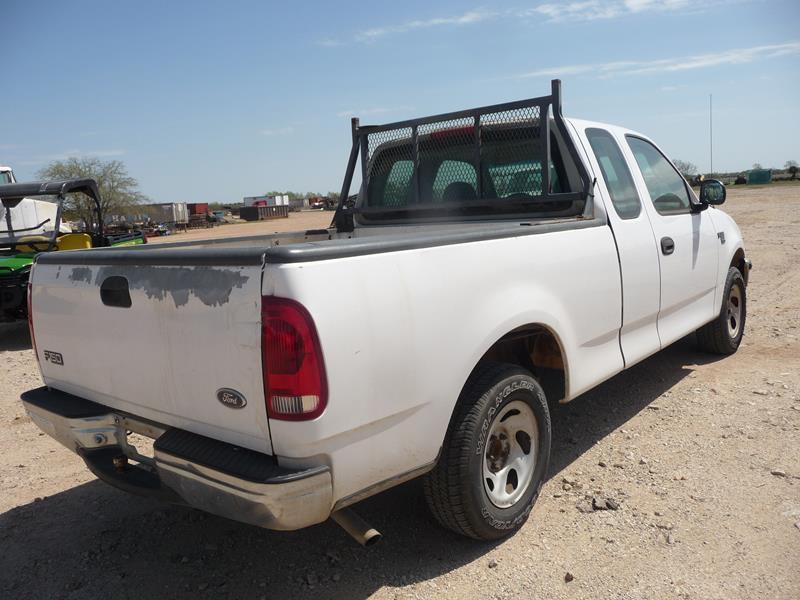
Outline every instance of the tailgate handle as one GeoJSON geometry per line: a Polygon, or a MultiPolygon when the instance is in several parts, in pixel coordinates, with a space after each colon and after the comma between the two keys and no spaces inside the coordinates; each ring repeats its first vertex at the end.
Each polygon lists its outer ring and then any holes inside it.
{"type": "Polygon", "coordinates": [[[119,276],[110,276],[103,281],[100,288],[100,294],[102,302],[107,306],[111,306],[125,308],[131,307],[132,304],[128,285],[128,281],[125,277],[119,276]]]}

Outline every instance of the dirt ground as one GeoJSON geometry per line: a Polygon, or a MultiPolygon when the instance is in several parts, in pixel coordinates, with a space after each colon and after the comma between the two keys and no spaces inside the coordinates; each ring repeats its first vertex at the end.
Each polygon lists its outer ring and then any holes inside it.
{"type": "MultiPolygon", "coordinates": [[[[441,530],[428,516],[419,483],[414,481],[360,504],[359,512],[386,536],[373,549],[361,549],[332,522],[294,533],[270,532],[197,512],[127,495],[93,479],[80,459],[40,432],[24,414],[18,393],[41,383],[25,325],[0,327],[0,598],[280,598],[310,595],[323,598],[519,598],[800,598],[800,220],[800,186],[775,186],[758,189],[731,189],[726,208],[740,223],[753,264],[746,335],[738,354],[722,359],[695,351],[692,335],[554,412],[554,452],[549,479],[527,525],[512,538],[496,544],[475,543],[441,530]],[[577,507],[594,494],[617,500],[619,509],[582,513],[577,507]]],[[[212,230],[245,232],[246,224],[212,230]]]]}
{"type": "Polygon", "coordinates": [[[247,222],[240,221],[211,228],[195,229],[172,235],[147,239],[149,243],[165,243],[181,241],[203,240],[277,233],[315,229],[326,228],[331,224],[334,213],[330,211],[312,210],[289,213],[289,217],[265,221],[247,222]]]}

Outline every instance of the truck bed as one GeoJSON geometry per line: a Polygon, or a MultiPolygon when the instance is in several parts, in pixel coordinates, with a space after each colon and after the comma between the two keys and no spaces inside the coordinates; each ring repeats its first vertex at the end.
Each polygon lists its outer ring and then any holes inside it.
{"type": "Polygon", "coordinates": [[[434,435],[423,445],[401,451],[408,427],[440,429],[446,425],[450,410],[436,398],[454,398],[482,351],[515,325],[509,322],[477,336],[471,325],[496,320],[500,314],[524,314],[534,322],[550,322],[564,332],[563,344],[574,349],[575,370],[567,394],[577,394],[601,377],[623,368],[618,343],[620,285],[615,244],[604,219],[576,217],[562,220],[463,224],[459,226],[372,227],[337,235],[329,231],[134,248],[65,252],[41,256],[34,270],[33,302],[34,328],[45,384],[118,410],[279,457],[282,464],[294,467],[345,464],[334,479],[334,498],[344,498],[383,478],[382,474],[408,471],[434,460],[441,442],[434,435]],[[328,376],[329,400],[324,417],[309,422],[268,421],[265,408],[260,343],[261,296],[292,298],[308,310],[317,325],[328,376]],[[129,278],[132,307],[104,306],[99,288],[110,275],[129,278]],[[220,404],[213,395],[221,388],[234,388],[247,398],[247,406],[237,412],[220,404]],[[587,285],[612,302],[589,310],[590,299],[582,295],[587,285]],[[492,291],[503,289],[524,273],[513,294],[498,296],[492,291]],[[64,366],[44,359],[44,350],[63,353],[64,366]],[[381,429],[381,445],[365,432],[381,429]],[[578,323],[568,322],[566,315],[582,315],[578,323]],[[578,246],[588,252],[570,252],[578,246]]]}

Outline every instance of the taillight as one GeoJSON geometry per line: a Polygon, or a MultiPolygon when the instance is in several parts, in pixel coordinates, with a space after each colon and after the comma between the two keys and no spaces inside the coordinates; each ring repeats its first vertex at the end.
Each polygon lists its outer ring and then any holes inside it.
{"type": "Polygon", "coordinates": [[[28,281],[27,288],[27,317],[30,335],[32,346],[35,356],[38,362],[38,353],[36,347],[34,332],[32,313],[32,286],[30,281],[28,281]]]}
{"type": "Polygon", "coordinates": [[[266,296],[262,298],[262,354],[264,385],[268,417],[273,419],[292,420],[311,420],[323,413],[327,403],[327,387],[323,359],[316,329],[310,314],[301,304],[289,299],[266,296]]]}

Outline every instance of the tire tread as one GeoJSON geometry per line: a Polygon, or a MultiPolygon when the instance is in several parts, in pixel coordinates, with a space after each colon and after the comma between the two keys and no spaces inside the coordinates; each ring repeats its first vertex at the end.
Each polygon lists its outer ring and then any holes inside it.
{"type": "Polygon", "coordinates": [[[464,488],[464,483],[468,473],[470,454],[464,449],[469,447],[472,434],[479,425],[483,406],[487,402],[488,390],[500,380],[513,375],[524,374],[530,376],[530,374],[516,365],[488,362],[478,366],[464,387],[447,431],[441,454],[434,469],[426,475],[423,486],[426,500],[435,519],[444,527],[464,536],[480,540],[487,539],[474,528],[467,514],[475,510],[464,488]]]}
{"type": "MultiPolygon", "coordinates": [[[[722,317],[729,292],[737,277],[742,280],[742,288],[746,291],[741,273],[736,267],[731,267],[728,272],[723,297],[723,303],[719,313],[712,321],[701,327],[696,332],[696,337],[699,347],[704,351],[715,354],[725,355],[733,354],[738,348],[739,344],[732,341],[728,335],[727,326],[722,317]]],[[[744,309],[742,314],[741,333],[739,339],[743,336],[746,319],[746,296],[742,295],[744,299],[744,309]]]]}

